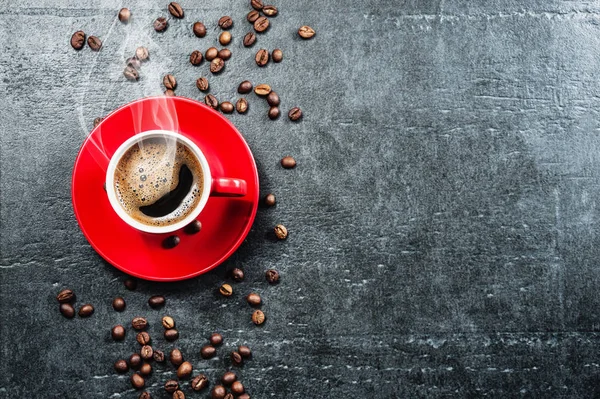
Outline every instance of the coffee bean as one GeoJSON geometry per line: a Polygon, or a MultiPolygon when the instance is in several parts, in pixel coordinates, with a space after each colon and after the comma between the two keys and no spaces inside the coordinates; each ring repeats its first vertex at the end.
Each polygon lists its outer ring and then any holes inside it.
{"type": "Polygon", "coordinates": [[[227,101],[220,103],[220,110],[224,113],[229,114],[233,112],[234,111],[234,107],[232,103],[227,101]]]}
{"type": "Polygon", "coordinates": [[[275,6],[271,5],[265,5],[262,10],[263,14],[269,17],[273,17],[277,15],[278,14],[278,10],[275,6]]]}
{"type": "Polygon", "coordinates": [[[248,13],[246,19],[247,17],[248,22],[253,23],[260,17],[260,13],[258,11],[254,10],[248,13]]]}
{"type": "Polygon", "coordinates": [[[59,303],[68,303],[72,302],[75,298],[75,295],[72,290],[68,289],[64,289],[57,294],[57,299],[59,303]]]}
{"type": "Polygon", "coordinates": [[[231,392],[236,395],[240,395],[240,394],[244,393],[245,390],[243,384],[239,381],[234,381],[231,387],[231,392]]]}
{"type": "Polygon", "coordinates": [[[267,84],[260,84],[255,87],[254,92],[259,96],[267,96],[272,91],[270,86],[267,84]]]}
{"type": "Polygon", "coordinates": [[[126,373],[129,369],[129,367],[126,361],[122,359],[118,360],[114,363],[114,369],[119,373],[126,373]]]}
{"type": "Polygon", "coordinates": [[[120,312],[124,311],[126,307],[126,305],[125,300],[121,297],[117,297],[113,300],[112,305],[114,310],[120,312]]]}
{"type": "Polygon", "coordinates": [[[238,113],[243,114],[247,112],[248,108],[248,103],[246,99],[244,98],[240,98],[236,103],[236,109],[238,113]]]}
{"type": "Polygon", "coordinates": [[[180,390],[178,390],[174,392],[172,396],[173,399],[185,399],[185,393],[180,390]]]}
{"type": "Polygon", "coordinates": [[[278,63],[282,61],[283,57],[283,53],[281,49],[274,49],[272,53],[272,58],[273,62],[278,63]]]}
{"type": "Polygon", "coordinates": [[[151,346],[149,345],[144,345],[140,350],[140,355],[143,359],[147,360],[152,358],[153,356],[153,350],[151,346]]]}
{"type": "Polygon", "coordinates": [[[219,36],[219,43],[224,46],[229,44],[231,41],[232,37],[230,32],[226,31],[224,32],[222,32],[219,36]]]}
{"type": "Polygon", "coordinates": [[[169,316],[164,316],[162,319],[162,326],[166,329],[171,329],[175,327],[175,322],[173,318],[169,316]]]}
{"type": "Polygon", "coordinates": [[[279,273],[278,271],[273,269],[270,269],[266,271],[265,275],[266,279],[270,284],[274,284],[278,282],[279,280],[279,273]]]}
{"type": "Polygon", "coordinates": [[[78,313],[80,317],[84,318],[89,317],[94,313],[94,307],[90,304],[86,304],[82,306],[81,306],[78,313]]]}
{"type": "Polygon", "coordinates": [[[95,128],[105,119],[102,117],[98,117],[94,119],[93,124],[94,128],[95,128]]]}
{"type": "Polygon", "coordinates": [[[144,387],[145,386],[145,382],[144,378],[140,375],[136,373],[134,373],[131,377],[131,382],[132,386],[136,389],[140,389],[144,387]]]}
{"type": "Polygon", "coordinates": [[[242,345],[241,344],[238,348],[238,353],[244,358],[250,358],[252,354],[251,355],[251,350],[248,346],[242,345]]]}
{"type": "Polygon", "coordinates": [[[218,49],[215,47],[211,47],[207,49],[205,53],[205,57],[207,61],[211,61],[216,58],[218,57],[218,49]]]}
{"type": "Polygon", "coordinates": [[[151,365],[147,363],[143,363],[139,371],[142,376],[147,376],[151,374],[152,370],[152,369],[151,365]]]}
{"type": "Polygon", "coordinates": [[[297,121],[301,119],[303,115],[303,114],[300,108],[296,107],[294,107],[288,112],[288,116],[291,121],[297,121]]]}
{"type": "Polygon", "coordinates": [[[217,109],[219,104],[219,103],[215,96],[211,94],[209,94],[204,97],[205,104],[214,109],[217,109]]]}
{"type": "Polygon", "coordinates": [[[256,293],[250,293],[246,298],[247,302],[252,306],[258,306],[260,305],[262,301],[260,296],[256,293]]]}
{"type": "Polygon", "coordinates": [[[166,89],[163,94],[166,96],[170,96],[172,97],[176,95],[174,91],[170,89],[166,89]]]}
{"type": "Polygon", "coordinates": [[[187,362],[184,362],[178,367],[177,372],[177,376],[179,379],[183,379],[187,378],[191,375],[193,368],[191,363],[186,361],[187,362]]]}
{"type": "Polygon", "coordinates": [[[224,60],[226,60],[230,59],[232,54],[230,50],[227,48],[223,48],[225,49],[221,49],[218,53],[218,58],[220,58],[224,60]]]}
{"type": "Polygon", "coordinates": [[[165,305],[166,300],[164,296],[160,295],[156,295],[149,298],[148,303],[150,307],[156,309],[161,307],[165,305]]]}
{"type": "Polygon", "coordinates": [[[227,393],[224,387],[220,385],[216,385],[212,390],[211,395],[211,399],[224,399],[227,393]]]}
{"type": "Polygon", "coordinates": [[[266,317],[264,313],[260,310],[255,310],[253,313],[251,318],[253,323],[257,325],[260,325],[264,323],[266,317]]]}
{"type": "Polygon", "coordinates": [[[243,39],[243,45],[246,47],[251,47],[256,41],[256,35],[252,32],[250,32],[246,34],[243,39]]]}
{"type": "Polygon", "coordinates": [[[269,119],[274,120],[276,120],[280,115],[280,111],[278,107],[270,107],[268,114],[269,119]]]}
{"type": "Polygon", "coordinates": [[[169,358],[172,364],[176,366],[179,366],[183,361],[183,357],[181,351],[178,349],[174,349],[170,352],[170,356],[169,358]]]}
{"type": "Polygon", "coordinates": [[[212,60],[210,66],[210,71],[214,74],[220,73],[225,66],[225,63],[222,59],[217,57],[212,60]]]}
{"type": "Polygon", "coordinates": [[[216,349],[212,346],[211,345],[207,345],[203,347],[202,346],[200,353],[202,358],[207,359],[214,357],[216,353],[216,349]]]}
{"type": "Polygon", "coordinates": [[[286,169],[290,169],[295,167],[296,166],[296,162],[294,158],[290,156],[285,156],[287,157],[282,158],[281,163],[282,167],[286,169]]]}
{"type": "Polygon", "coordinates": [[[92,35],[93,36],[89,36],[87,40],[88,46],[94,51],[98,51],[101,49],[102,45],[102,41],[97,37],[92,35]]]}
{"type": "Polygon", "coordinates": [[[270,207],[276,205],[276,198],[274,194],[270,193],[264,199],[264,203],[265,205],[270,207]]]}
{"type": "Polygon", "coordinates": [[[221,334],[217,333],[213,333],[209,338],[210,343],[214,346],[218,346],[222,344],[223,340],[223,338],[221,334]]]}
{"type": "Polygon", "coordinates": [[[142,392],[138,398],[139,399],[151,399],[151,395],[147,391],[143,391],[145,392],[142,392]]]}
{"type": "Polygon", "coordinates": [[[126,23],[129,21],[131,14],[130,10],[127,8],[121,8],[119,12],[118,17],[121,22],[126,23]]]}
{"type": "Polygon", "coordinates": [[[219,288],[219,293],[220,291],[221,295],[228,297],[232,295],[233,294],[233,290],[230,284],[224,284],[219,288]]]}
{"type": "Polygon", "coordinates": [[[125,338],[126,332],[125,328],[121,325],[117,325],[112,328],[111,333],[112,338],[117,341],[121,341],[125,338]]]}
{"type": "Polygon", "coordinates": [[[141,46],[137,48],[136,47],[135,56],[138,60],[143,62],[144,61],[148,60],[149,56],[149,50],[145,47],[141,46]]]}
{"type": "Polygon", "coordinates": [[[280,103],[280,99],[276,92],[272,91],[268,94],[267,99],[267,101],[270,106],[275,107],[279,105],[280,103]]]}
{"type": "Polygon", "coordinates": [[[165,361],[165,357],[164,352],[163,352],[159,350],[155,349],[153,355],[153,359],[157,362],[161,363],[165,361]]]}
{"type": "Polygon", "coordinates": [[[194,50],[190,55],[189,60],[192,65],[196,66],[200,64],[202,62],[203,58],[202,53],[198,50],[194,50]]]}
{"type": "Polygon", "coordinates": [[[263,9],[264,6],[262,0],[251,0],[251,5],[254,9],[259,11],[263,9]]]}
{"type": "Polygon", "coordinates": [[[85,44],[86,35],[83,31],[79,30],[74,33],[71,38],[70,42],[72,47],[76,50],[80,50],[85,44]]]}
{"type": "Polygon", "coordinates": [[[268,18],[261,16],[255,21],[254,22],[253,26],[255,31],[259,33],[261,33],[265,31],[269,28],[270,23],[268,18]]]}
{"type": "Polygon", "coordinates": [[[274,227],[274,231],[276,236],[279,240],[284,240],[287,238],[288,234],[287,228],[284,226],[280,224],[279,224],[274,227]]]}
{"type": "MultiPolygon", "coordinates": [[[[196,84],[197,88],[201,91],[207,91],[209,88],[209,84],[208,80],[204,77],[201,77],[196,80],[196,84]]],[[[200,222],[196,220],[188,225],[189,226],[196,225],[198,229],[199,230],[194,232],[199,232],[201,226],[200,222]]],[[[187,226],[185,232],[188,234],[195,234],[190,231],[195,231],[195,227],[191,227],[189,230],[187,226]]]]}
{"type": "Polygon", "coordinates": [[[236,351],[232,351],[230,356],[233,364],[237,366],[241,365],[243,362],[243,360],[240,354],[236,351]]]}
{"type": "Polygon", "coordinates": [[[298,33],[301,38],[306,40],[312,38],[315,34],[315,30],[308,26],[303,26],[299,28],[298,33]]]}
{"type": "Polygon", "coordinates": [[[126,66],[132,67],[133,68],[137,70],[138,69],[141,67],[141,61],[134,56],[129,58],[126,61],[126,66]]]}
{"type": "Polygon", "coordinates": [[[251,82],[247,80],[244,81],[239,84],[238,89],[238,93],[242,94],[246,94],[252,91],[252,88],[253,86],[251,82]]]}
{"type": "Polygon", "coordinates": [[[127,66],[124,70],[124,72],[123,73],[126,78],[131,81],[136,81],[139,79],[139,75],[137,70],[134,68],[130,66],[127,66]]]}
{"type": "Polygon", "coordinates": [[[205,388],[209,385],[209,381],[207,376],[203,374],[201,374],[197,376],[191,381],[191,386],[194,391],[199,391],[205,388]]]}
{"type": "Polygon", "coordinates": [[[180,242],[180,238],[176,235],[171,235],[163,240],[162,245],[163,249],[172,249],[176,247],[180,242]]]}
{"type": "Polygon", "coordinates": [[[166,18],[164,17],[159,17],[154,21],[153,26],[156,32],[162,32],[166,30],[168,26],[168,22],[166,18]]]}
{"type": "Polygon", "coordinates": [[[179,338],[179,333],[176,329],[172,328],[173,329],[169,329],[165,330],[164,335],[165,339],[168,341],[173,341],[179,338]]]}
{"type": "Polygon", "coordinates": [[[225,397],[223,398],[226,399],[234,399],[234,397],[232,393],[227,393],[225,397]]]}
{"type": "Polygon", "coordinates": [[[136,337],[137,342],[142,345],[147,345],[150,343],[151,339],[150,335],[147,332],[143,331],[139,333],[138,333],[136,337]]]}
{"type": "Polygon", "coordinates": [[[219,19],[218,24],[222,29],[230,29],[233,25],[233,21],[231,17],[229,16],[224,16],[219,19]]]}
{"type": "Polygon", "coordinates": [[[172,75],[170,74],[168,74],[164,76],[163,81],[163,85],[164,85],[166,89],[170,89],[173,90],[176,88],[177,84],[176,78],[172,75]]]}
{"type": "Polygon", "coordinates": [[[237,399],[250,399],[250,396],[246,393],[243,394],[237,397],[237,399]]]}
{"type": "Polygon", "coordinates": [[[146,328],[148,324],[147,320],[145,318],[141,317],[135,317],[132,321],[132,327],[136,330],[142,330],[146,328]]]}
{"type": "Polygon", "coordinates": [[[205,37],[206,33],[206,29],[205,25],[201,22],[195,22],[193,25],[193,32],[196,36],[201,38],[205,37]]]}
{"type": "Polygon", "coordinates": [[[228,371],[222,376],[221,380],[224,385],[228,386],[232,384],[233,382],[237,380],[237,376],[234,372],[230,371],[228,371]]]}
{"type": "Polygon", "coordinates": [[[75,315],[75,310],[73,306],[71,304],[67,303],[61,303],[59,307],[60,312],[65,318],[72,319],[75,315]]]}
{"type": "Polygon", "coordinates": [[[142,362],[142,358],[141,357],[138,353],[135,353],[131,355],[129,359],[129,363],[130,367],[134,368],[138,368],[140,366],[142,362]]]}
{"type": "Polygon", "coordinates": [[[129,278],[124,281],[124,285],[126,288],[127,289],[131,291],[136,290],[137,286],[137,280],[136,280],[132,278],[129,278]]]}
{"type": "Polygon", "coordinates": [[[238,268],[235,268],[231,270],[231,276],[234,281],[239,282],[243,281],[244,279],[244,272],[242,269],[238,268]]]}
{"type": "Polygon", "coordinates": [[[171,2],[168,6],[168,10],[171,15],[176,18],[180,19],[184,17],[184,12],[181,6],[176,2],[171,2]]]}
{"type": "Polygon", "coordinates": [[[174,392],[177,390],[178,390],[179,386],[178,382],[175,380],[169,380],[165,383],[164,387],[167,392],[172,394],[174,392]]]}

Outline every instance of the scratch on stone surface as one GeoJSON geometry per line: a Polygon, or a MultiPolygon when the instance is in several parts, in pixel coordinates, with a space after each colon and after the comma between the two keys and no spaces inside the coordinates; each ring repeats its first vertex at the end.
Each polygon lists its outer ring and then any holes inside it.
{"type": "Polygon", "coordinates": [[[39,263],[35,261],[31,261],[23,263],[19,262],[15,262],[10,265],[0,265],[0,269],[10,269],[21,266],[26,266],[34,264],[35,264],[39,263]]]}

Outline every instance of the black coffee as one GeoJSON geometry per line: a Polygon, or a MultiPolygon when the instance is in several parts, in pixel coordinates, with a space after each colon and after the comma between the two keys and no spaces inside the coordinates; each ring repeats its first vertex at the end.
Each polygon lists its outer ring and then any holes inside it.
{"type": "Polygon", "coordinates": [[[191,150],[184,144],[172,138],[164,137],[155,137],[145,139],[131,147],[120,159],[114,174],[115,190],[118,200],[125,211],[134,219],[141,223],[151,226],[166,226],[174,224],[186,218],[196,207],[200,201],[203,189],[204,178],[200,162],[191,150]]]}

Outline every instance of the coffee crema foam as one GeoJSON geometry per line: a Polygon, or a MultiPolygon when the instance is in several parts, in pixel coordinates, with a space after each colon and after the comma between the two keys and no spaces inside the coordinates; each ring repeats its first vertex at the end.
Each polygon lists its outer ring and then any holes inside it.
{"type": "Polygon", "coordinates": [[[154,137],[145,139],[135,144],[122,156],[117,165],[114,175],[115,192],[121,205],[128,215],[140,223],[152,226],[166,226],[174,224],[186,218],[196,208],[202,197],[204,178],[200,162],[191,150],[181,142],[169,137],[154,137]],[[147,216],[140,208],[152,205],[177,188],[178,189],[180,174],[184,165],[188,168],[193,178],[190,189],[185,194],[180,204],[170,213],[158,216],[147,216]]]}

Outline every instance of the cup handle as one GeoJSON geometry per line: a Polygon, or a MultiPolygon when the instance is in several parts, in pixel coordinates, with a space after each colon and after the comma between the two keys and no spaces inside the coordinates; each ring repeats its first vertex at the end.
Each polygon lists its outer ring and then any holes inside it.
{"type": "Polygon", "coordinates": [[[212,183],[211,196],[230,197],[241,197],[247,195],[247,185],[245,180],[233,178],[213,178],[212,183]]]}

